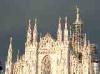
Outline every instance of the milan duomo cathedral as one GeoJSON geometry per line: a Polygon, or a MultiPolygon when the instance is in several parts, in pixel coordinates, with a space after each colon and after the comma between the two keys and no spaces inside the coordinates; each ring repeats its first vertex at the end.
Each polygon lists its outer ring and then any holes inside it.
{"type": "Polygon", "coordinates": [[[26,39],[25,46],[25,53],[21,56],[20,57],[18,53],[16,62],[13,63],[12,60],[12,38],[10,38],[10,42],[8,52],[7,60],[5,63],[5,74],[94,74],[93,72],[92,57],[91,55],[93,50],[95,50],[94,47],[95,45],[90,43],[90,42],[87,38],[86,33],[83,33],[83,31],[82,27],[83,23],[80,17],[79,10],[79,8],[76,8],[76,18],[72,26],[67,23],[67,17],[65,17],[64,29],[62,31],[61,19],[59,16],[59,21],[57,31],[57,35],[55,39],[52,37],[50,33],[46,33],[44,37],[38,36],[37,27],[37,19],[35,19],[35,21],[33,29],[32,30],[31,21],[30,19],[29,22],[26,39]]]}

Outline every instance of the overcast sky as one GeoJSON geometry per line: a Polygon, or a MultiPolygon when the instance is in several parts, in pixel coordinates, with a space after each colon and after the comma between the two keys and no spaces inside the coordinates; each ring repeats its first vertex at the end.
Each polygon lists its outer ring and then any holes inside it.
{"type": "Polygon", "coordinates": [[[100,0],[0,0],[0,60],[1,58],[4,62],[7,55],[7,51],[9,42],[9,37],[12,36],[13,36],[13,42],[14,54],[12,55],[16,55],[18,48],[20,51],[20,52],[24,51],[24,47],[25,37],[26,28],[28,21],[29,18],[33,20],[36,16],[38,19],[38,31],[44,34],[48,31],[49,31],[54,37],[56,33],[56,29],[58,21],[58,17],[61,16],[63,19],[66,15],[68,18],[68,20],[70,24],[74,22],[75,18],[75,9],[76,5],[78,5],[80,9],[80,11],[81,17],[84,23],[84,27],[86,34],[87,32],[88,39],[92,40],[91,41],[91,43],[95,43],[97,45],[98,55],[100,52],[100,18],[100,0]]]}

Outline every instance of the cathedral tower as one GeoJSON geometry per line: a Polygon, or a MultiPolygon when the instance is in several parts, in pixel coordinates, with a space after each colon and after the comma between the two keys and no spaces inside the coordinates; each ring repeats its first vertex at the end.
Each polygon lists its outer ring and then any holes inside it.
{"type": "Polygon", "coordinates": [[[81,19],[80,16],[80,11],[78,7],[76,5],[76,19],[74,23],[73,22],[74,26],[73,37],[72,39],[74,40],[73,44],[74,46],[74,50],[77,52],[81,52],[82,50],[81,51],[82,39],[83,41],[82,36],[82,24],[83,24],[81,19]]]}

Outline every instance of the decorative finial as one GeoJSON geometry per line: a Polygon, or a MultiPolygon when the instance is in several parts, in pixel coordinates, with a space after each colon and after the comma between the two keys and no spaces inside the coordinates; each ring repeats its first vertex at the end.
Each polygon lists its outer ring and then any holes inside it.
{"type": "Polygon", "coordinates": [[[77,10],[76,17],[77,23],[79,20],[79,15],[80,17],[79,10],[79,9],[76,5],[76,12],[77,10]]]}
{"type": "Polygon", "coordinates": [[[76,6],[77,12],[77,14],[79,14],[79,10],[78,6],[76,6]]]}
{"type": "Polygon", "coordinates": [[[85,32],[84,36],[83,40],[84,38],[83,42],[84,40],[84,44],[86,47],[87,43],[86,33],[85,32]]]}
{"type": "Polygon", "coordinates": [[[10,37],[10,44],[9,48],[12,48],[12,37],[10,37]]]}
{"type": "Polygon", "coordinates": [[[12,43],[12,37],[10,37],[10,43],[12,43]]]}
{"type": "Polygon", "coordinates": [[[35,18],[35,22],[34,29],[35,33],[37,30],[37,18],[35,18]]]}
{"type": "Polygon", "coordinates": [[[59,15],[59,22],[58,29],[61,29],[61,17],[59,15]]]}
{"type": "Polygon", "coordinates": [[[29,23],[28,30],[32,29],[31,28],[31,20],[29,18],[29,23]]]}
{"type": "Polygon", "coordinates": [[[70,25],[70,38],[72,35],[72,27],[70,25]]]}
{"type": "Polygon", "coordinates": [[[31,33],[31,20],[29,19],[28,31],[28,33],[32,34],[31,33]]]}
{"type": "Polygon", "coordinates": [[[65,27],[67,30],[67,24],[68,20],[66,15],[65,20],[65,27]]]}
{"type": "Polygon", "coordinates": [[[12,52],[12,37],[10,37],[9,49],[10,52],[12,52]]]}
{"type": "Polygon", "coordinates": [[[66,24],[67,23],[67,19],[68,19],[66,15],[65,20],[66,24]]]}
{"type": "Polygon", "coordinates": [[[76,19],[74,23],[75,24],[82,24],[82,22],[80,16],[80,11],[77,5],[76,7],[76,19]]]}
{"type": "Polygon", "coordinates": [[[57,40],[61,42],[62,40],[62,33],[61,22],[61,17],[59,17],[58,29],[57,34],[57,40]]]}
{"type": "Polygon", "coordinates": [[[17,62],[19,59],[19,51],[18,49],[17,58],[17,62]]]}
{"type": "Polygon", "coordinates": [[[85,41],[87,41],[86,34],[85,32],[84,37],[85,41]]]}
{"type": "Polygon", "coordinates": [[[29,26],[31,24],[31,20],[29,18],[29,26]]]}
{"type": "Polygon", "coordinates": [[[59,25],[61,22],[61,17],[59,15],[59,25]]]}
{"type": "Polygon", "coordinates": [[[36,42],[37,40],[38,33],[37,32],[37,18],[36,17],[34,21],[36,22],[35,23],[33,31],[33,42],[36,42]]]}
{"type": "Polygon", "coordinates": [[[37,27],[37,18],[35,18],[35,22],[34,29],[35,31],[37,27]]]}
{"type": "Polygon", "coordinates": [[[35,26],[37,23],[37,18],[35,18],[35,26]]]}

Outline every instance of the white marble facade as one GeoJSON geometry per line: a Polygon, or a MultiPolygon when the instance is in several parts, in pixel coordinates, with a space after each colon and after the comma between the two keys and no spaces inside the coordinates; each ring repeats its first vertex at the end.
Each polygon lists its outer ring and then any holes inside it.
{"type": "Polygon", "coordinates": [[[91,60],[91,54],[90,56],[92,49],[91,51],[91,46],[90,41],[86,38],[86,34],[82,32],[82,26],[83,24],[81,20],[79,12],[79,8],[77,8],[76,17],[76,19],[72,26],[71,26],[68,24],[67,19],[67,17],[65,17],[65,26],[63,31],[61,28],[62,24],[61,22],[61,18],[59,17],[58,29],[57,30],[57,35],[56,39],[53,38],[50,33],[48,33],[43,37],[38,37],[37,26],[37,21],[35,18],[35,24],[33,30],[31,28],[31,20],[29,20],[29,24],[27,34],[27,39],[25,45],[25,54],[24,54],[21,56],[17,55],[17,61],[14,63],[12,63],[12,37],[10,40],[10,44],[8,52],[7,60],[5,64],[5,74],[93,74],[92,72],[91,65],[92,67],[91,60]],[[69,29],[69,25],[71,27],[69,29]],[[72,30],[73,29],[75,30],[72,30]]]}

